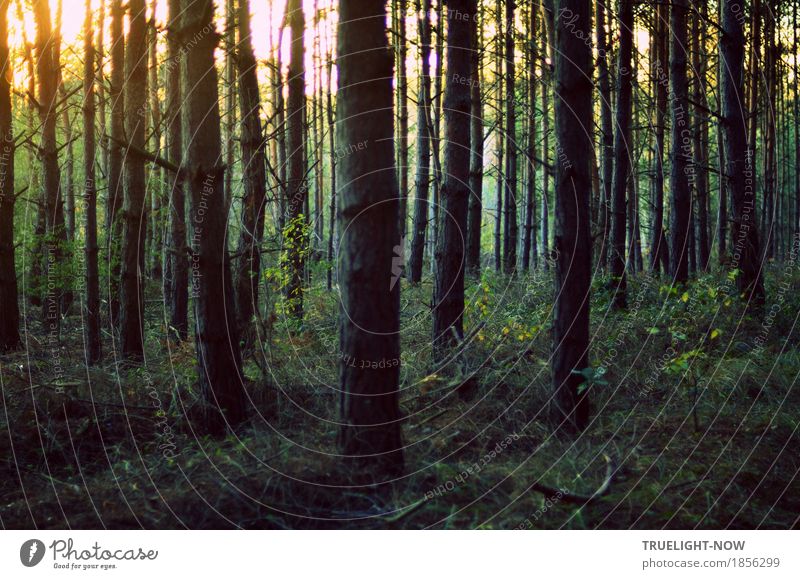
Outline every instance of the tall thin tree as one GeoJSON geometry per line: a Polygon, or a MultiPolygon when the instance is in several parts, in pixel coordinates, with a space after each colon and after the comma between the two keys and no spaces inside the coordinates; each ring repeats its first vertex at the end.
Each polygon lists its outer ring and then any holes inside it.
{"type": "Polygon", "coordinates": [[[588,367],[591,266],[591,239],[589,213],[591,190],[591,152],[593,147],[591,131],[585,124],[592,116],[592,62],[591,47],[583,40],[591,36],[591,2],[587,0],[562,0],[556,21],[556,81],[561,96],[556,101],[556,134],[559,152],[556,169],[555,293],[556,297],[553,331],[553,360],[552,364],[554,393],[552,408],[555,421],[567,430],[582,429],[587,425],[589,412],[587,393],[582,389],[585,379],[581,373],[588,367]]]}
{"type": "Polygon", "coordinates": [[[340,0],[338,32],[338,77],[339,81],[337,138],[340,143],[369,143],[369,152],[357,152],[343,157],[339,165],[341,176],[339,227],[342,237],[339,267],[339,281],[342,302],[340,341],[341,428],[339,434],[341,454],[375,477],[395,476],[401,472],[403,463],[399,400],[399,328],[400,284],[393,282],[394,249],[399,242],[398,225],[398,189],[393,142],[392,60],[386,35],[386,1],[340,0]]]}

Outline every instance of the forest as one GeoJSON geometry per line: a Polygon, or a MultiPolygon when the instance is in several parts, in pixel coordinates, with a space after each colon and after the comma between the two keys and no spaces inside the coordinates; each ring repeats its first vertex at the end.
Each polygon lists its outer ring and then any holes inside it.
{"type": "Polygon", "coordinates": [[[798,0],[63,0],[0,0],[0,528],[23,529],[800,529],[800,350],[800,57],[798,0]]]}

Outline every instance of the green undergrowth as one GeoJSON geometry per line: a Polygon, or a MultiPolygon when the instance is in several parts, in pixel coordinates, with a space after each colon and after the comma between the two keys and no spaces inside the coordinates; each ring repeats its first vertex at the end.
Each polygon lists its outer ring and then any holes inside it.
{"type": "MultiPolygon", "coordinates": [[[[508,278],[489,272],[468,284],[465,337],[457,357],[442,366],[434,363],[431,351],[431,280],[402,290],[401,408],[404,415],[406,475],[395,481],[370,488],[356,482],[335,454],[338,413],[338,298],[319,275],[304,297],[307,315],[303,324],[263,313],[255,346],[247,350],[243,366],[252,419],[243,429],[223,440],[200,436],[201,409],[193,344],[171,344],[163,325],[163,312],[148,313],[147,359],[143,367],[109,362],[86,372],[80,339],[53,344],[35,324],[29,328],[26,351],[2,356],[3,410],[0,414],[0,515],[4,527],[293,528],[797,528],[800,499],[798,353],[799,277],[792,268],[770,271],[764,308],[746,311],[729,275],[707,274],[678,289],[645,274],[630,277],[627,311],[611,310],[612,288],[607,278],[596,277],[592,300],[590,368],[583,369],[593,412],[590,426],[579,436],[556,435],[548,419],[553,291],[551,274],[540,271],[508,278]],[[611,474],[607,492],[584,506],[568,501],[568,494],[591,495],[611,474]]],[[[66,318],[62,336],[81,336],[79,315],[66,318]]],[[[281,310],[270,295],[271,312],[281,310]]]]}

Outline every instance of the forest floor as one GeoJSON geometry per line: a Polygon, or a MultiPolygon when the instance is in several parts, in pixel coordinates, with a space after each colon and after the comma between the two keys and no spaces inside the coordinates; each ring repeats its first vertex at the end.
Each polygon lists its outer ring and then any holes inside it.
{"type": "MultiPolygon", "coordinates": [[[[246,357],[245,369],[253,419],[245,429],[222,440],[195,435],[199,407],[193,344],[175,345],[165,338],[163,311],[149,307],[147,359],[143,367],[110,362],[86,371],[78,315],[64,319],[61,344],[50,339],[30,317],[24,351],[0,356],[0,526],[7,528],[579,528],[800,528],[800,389],[795,385],[800,367],[800,332],[795,326],[800,308],[799,275],[794,267],[773,267],[767,275],[767,303],[761,311],[744,314],[740,300],[726,291],[734,285],[722,274],[709,274],[678,290],[644,274],[631,279],[628,311],[612,312],[607,281],[597,277],[592,300],[592,421],[578,438],[555,436],[547,419],[550,379],[552,277],[544,271],[510,280],[489,272],[468,286],[467,332],[471,337],[457,362],[437,369],[431,359],[430,283],[402,290],[402,375],[406,476],[373,489],[354,486],[335,455],[338,408],[336,326],[339,304],[336,295],[316,286],[306,295],[307,316],[302,328],[275,317],[263,326],[261,355],[246,357]],[[564,491],[537,491],[538,485],[590,496],[610,475],[609,491],[585,505],[572,504],[564,491]]],[[[110,336],[106,334],[105,358],[112,361],[110,336]]],[[[158,287],[147,292],[157,302],[158,287]]]]}

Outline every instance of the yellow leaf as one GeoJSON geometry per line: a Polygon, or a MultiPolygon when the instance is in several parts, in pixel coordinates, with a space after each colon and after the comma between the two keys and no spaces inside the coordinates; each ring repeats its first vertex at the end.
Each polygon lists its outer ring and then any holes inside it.
{"type": "Polygon", "coordinates": [[[688,292],[684,292],[681,297],[681,301],[684,303],[688,302],[689,298],[689,294],[688,292]]]}
{"type": "Polygon", "coordinates": [[[716,329],[711,332],[710,337],[712,340],[715,339],[719,336],[721,332],[718,330],[716,329]]]}

